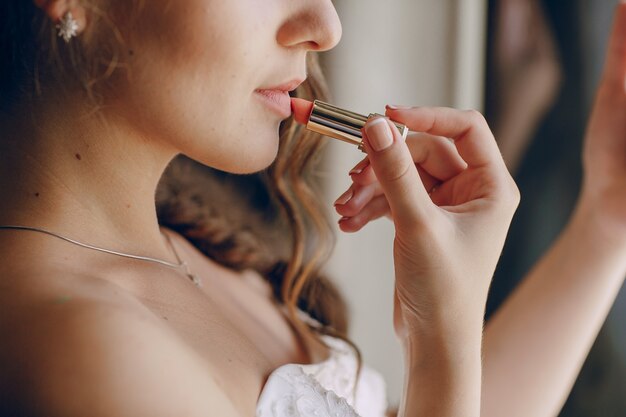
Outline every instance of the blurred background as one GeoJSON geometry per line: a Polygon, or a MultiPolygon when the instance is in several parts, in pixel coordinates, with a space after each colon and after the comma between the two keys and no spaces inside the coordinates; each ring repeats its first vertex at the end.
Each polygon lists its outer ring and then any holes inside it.
{"type": "MultiPolygon", "coordinates": [[[[616,0],[346,0],[336,0],[335,4],[343,24],[344,34],[339,46],[322,57],[329,78],[334,103],[361,113],[383,113],[385,104],[437,105],[479,109],[487,116],[509,168],[516,180],[522,194],[522,202],[515,217],[492,286],[487,308],[487,320],[554,240],[567,221],[577,197],[582,174],[580,156],[585,126],[601,71],[616,0]]],[[[340,234],[328,272],[336,281],[348,299],[351,315],[351,337],[361,349],[366,363],[383,373],[387,382],[390,405],[398,405],[403,379],[402,353],[393,333],[392,319],[393,269],[391,258],[393,230],[389,221],[380,219],[354,235],[340,234]]],[[[561,415],[565,417],[583,416],[626,417],[626,293],[623,289],[588,358],[561,415]]],[[[333,142],[328,145],[324,174],[329,206],[350,184],[348,172],[362,157],[352,146],[333,142]]]]}

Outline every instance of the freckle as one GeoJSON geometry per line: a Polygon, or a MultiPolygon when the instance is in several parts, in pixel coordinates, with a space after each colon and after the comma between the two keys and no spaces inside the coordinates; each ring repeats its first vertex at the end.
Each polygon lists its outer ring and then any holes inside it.
{"type": "Polygon", "coordinates": [[[163,319],[168,320],[168,317],[167,316],[163,316],[163,319]]]}
{"type": "Polygon", "coordinates": [[[76,158],[76,159],[80,160],[82,159],[80,154],[78,153],[77,152],[75,156],[76,158]]]}
{"type": "Polygon", "coordinates": [[[230,358],[227,359],[229,363],[232,363],[232,359],[230,358]]]}
{"type": "Polygon", "coordinates": [[[129,55],[132,56],[134,55],[134,50],[130,49],[128,52],[129,55]]]}
{"type": "Polygon", "coordinates": [[[34,197],[39,197],[40,195],[39,191],[38,193],[37,191],[34,195],[36,196],[34,197]]]}
{"type": "Polygon", "coordinates": [[[131,208],[131,204],[127,204],[126,206],[127,208],[131,208]]]}

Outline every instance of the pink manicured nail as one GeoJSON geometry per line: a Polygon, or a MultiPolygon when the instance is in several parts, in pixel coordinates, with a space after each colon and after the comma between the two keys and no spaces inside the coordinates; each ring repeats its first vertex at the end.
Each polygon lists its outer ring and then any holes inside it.
{"type": "Polygon", "coordinates": [[[414,106],[396,105],[391,105],[387,104],[386,107],[392,110],[403,110],[412,109],[413,107],[414,106]]]}
{"type": "Polygon", "coordinates": [[[389,147],[393,144],[393,138],[392,133],[386,118],[378,117],[367,123],[365,129],[369,143],[375,151],[381,151],[389,147]]]}
{"type": "Polygon", "coordinates": [[[352,198],[354,193],[352,188],[350,188],[335,201],[334,205],[343,205],[347,203],[352,198]]]}
{"type": "Polygon", "coordinates": [[[369,159],[364,159],[364,160],[358,163],[349,173],[349,175],[354,175],[362,173],[367,167],[370,163],[369,159]]]}

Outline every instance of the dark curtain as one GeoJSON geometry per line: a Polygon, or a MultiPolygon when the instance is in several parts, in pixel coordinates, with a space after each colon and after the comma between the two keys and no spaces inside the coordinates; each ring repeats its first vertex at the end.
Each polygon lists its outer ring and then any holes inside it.
{"type": "MultiPolygon", "coordinates": [[[[567,221],[577,199],[582,173],[580,158],[585,126],[602,66],[605,48],[612,20],[612,11],[618,0],[541,0],[544,10],[555,36],[563,70],[563,84],[555,104],[545,116],[534,135],[515,176],[522,195],[522,201],[513,222],[505,249],[494,278],[487,308],[487,319],[495,311],[554,240],[567,221]]],[[[622,417],[626,416],[626,317],[626,295],[623,289],[616,304],[596,341],[568,400],[561,413],[560,417],[622,417]]],[[[488,119],[495,117],[493,84],[493,51],[491,38],[488,56],[486,115],[488,119]]],[[[493,34],[496,0],[490,0],[490,37],[493,34]]]]}

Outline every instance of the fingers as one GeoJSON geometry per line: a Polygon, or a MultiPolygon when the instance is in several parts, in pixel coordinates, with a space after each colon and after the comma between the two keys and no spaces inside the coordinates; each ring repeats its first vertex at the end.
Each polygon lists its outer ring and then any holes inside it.
{"type": "Polygon", "coordinates": [[[409,234],[423,232],[437,215],[439,207],[452,205],[466,208],[469,203],[483,204],[494,209],[514,198],[516,189],[489,128],[480,113],[443,108],[395,108],[389,107],[386,114],[395,121],[404,123],[412,130],[419,130],[410,135],[405,142],[394,123],[382,117],[372,118],[363,128],[363,144],[368,156],[351,171],[353,186],[337,201],[336,209],[343,217],[340,223],[342,231],[355,231],[374,218],[384,215],[390,216],[396,225],[396,230],[409,234]]]}
{"type": "MultiPolygon", "coordinates": [[[[424,188],[429,193],[444,182],[457,175],[467,168],[467,164],[463,161],[454,145],[449,139],[439,136],[435,136],[423,133],[413,132],[407,138],[406,143],[424,188]]],[[[336,211],[344,217],[353,217],[359,215],[371,200],[383,194],[383,190],[370,163],[369,157],[366,157],[355,166],[350,172],[353,184],[349,189],[336,200],[335,205],[336,211]]]]}
{"type": "Polygon", "coordinates": [[[352,217],[356,215],[374,198],[383,194],[382,190],[379,184],[377,182],[364,186],[360,186],[353,184],[343,195],[339,197],[335,203],[335,210],[341,215],[345,217],[352,217]]]}
{"type": "MultiPolygon", "coordinates": [[[[407,145],[409,149],[427,190],[433,185],[426,184],[425,179],[434,179],[441,182],[446,181],[462,172],[468,166],[460,156],[453,143],[448,138],[421,133],[410,133],[406,140],[407,145]]],[[[378,181],[369,163],[369,159],[366,158],[360,162],[350,171],[350,175],[354,183],[361,186],[365,186],[378,181]]]]}
{"type": "Polygon", "coordinates": [[[459,154],[469,167],[480,167],[492,164],[504,164],[502,157],[494,138],[484,118],[478,111],[462,111],[449,108],[420,107],[412,108],[396,108],[388,106],[385,114],[397,122],[403,123],[408,126],[410,130],[453,139],[459,154]]]}
{"type": "Polygon", "coordinates": [[[383,117],[376,117],[367,122],[363,130],[363,142],[372,168],[389,203],[397,230],[404,228],[411,229],[418,224],[425,224],[429,214],[432,210],[432,203],[420,179],[412,156],[409,149],[395,125],[383,117]]]}
{"type": "Polygon", "coordinates": [[[368,156],[360,162],[351,170],[349,174],[353,182],[358,185],[365,186],[373,183],[378,181],[374,172],[370,164],[368,156]]]}
{"type": "Polygon", "coordinates": [[[370,166],[369,159],[367,156],[357,164],[349,173],[349,175],[358,175],[362,173],[370,166]]]}
{"type": "Polygon", "coordinates": [[[442,182],[438,179],[434,177],[427,172],[419,166],[417,166],[418,172],[421,180],[424,185],[425,190],[430,194],[436,187],[440,186],[442,182]]]}
{"type": "MultiPolygon", "coordinates": [[[[384,194],[382,189],[378,181],[376,181],[362,186],[355,183],[350,186],[346,192],[345,192],[335,201],[334,206],[338,214],[344,217],[353,217],[357,215],[375,198],[384,194]]],[[[441,181],[433,177],[418,166],[417,168],[421,179],[425,189],[431,192],[441,184],[441,181]]]]}
{"type": "MultiPolygon", "coordinates": [[[[412,133],[407,140],[407,144],[415,162],[418,166],[431,176],[441,181],[446,181],[460,173],[467,168],[467,165],[458,152],[453,142],[448,139],[441,136],[435,136],[423,133],[412,133]]],[[[430,188],[426,187],[427,191],[430,188]]]]}
{"type": "Polygon", "coordinates": [[[344,216],[339,222],[339,226],[342,231],[350,233],[359,231],[370,222],[384,216],[390,215],[390,208],[386,198],[383,194],[369,201],[355,216],[350,217],[344,216]]]}
{"type": "Polygon", "coordinates": [[[604,80],[623,91],[626,83],[626,2],[621,1],[617,7],[614,19],[613,27],[608,47],[604,73],[604,80]]]}

